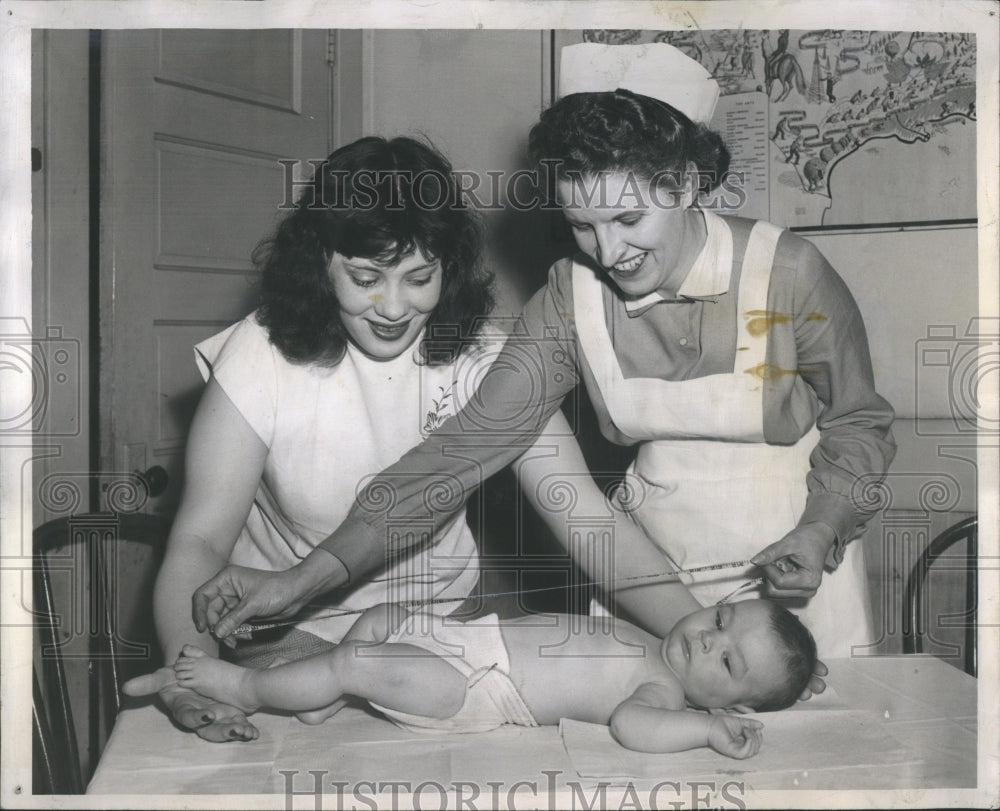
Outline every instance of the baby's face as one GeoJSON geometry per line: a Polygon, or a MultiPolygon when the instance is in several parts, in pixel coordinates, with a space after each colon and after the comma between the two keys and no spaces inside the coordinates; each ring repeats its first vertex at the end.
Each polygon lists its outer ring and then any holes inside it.
{"type": "Polygon", "coordinates": [[[731,708],[750,709],[777,684],[787,677],[771,624],[769,607],[759,599],[705,608],[688,615],[677,623],[663,642],[662,656],[681,682],[688,701],[704,708],[731,708]]]}

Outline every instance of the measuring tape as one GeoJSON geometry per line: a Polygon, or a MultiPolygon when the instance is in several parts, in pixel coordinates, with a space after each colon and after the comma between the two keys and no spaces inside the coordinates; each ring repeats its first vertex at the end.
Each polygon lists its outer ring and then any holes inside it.
{"type": "MultiPolygon", "coordinates": [[[[599,587],[649,580],[667,578],[675,578],[683,574],[694,574],[734,568],[745,568],[751,565],[750,560],[743,560],[644,575],[635,575],[608,581],[594,581],[577,584],[573,586],[565,585],[541,587],[516,591],[496,592],[481,594],[480,597],[499,597],[594,586],[599,587]]],[[[306,617],[277,621],[250,622],[242,624],[232,631],[232,635],[240,635],[292,625],[305,621],[319,620],[364,613],[369,607],[357,609],[342,609],[332,608],[327,611],[306,617]]],[[[401,601],[400,605],[418,607],[438,604],[464,602],[470,595],[460,597],[444,598],[440,597],[423,600],[401,601]]],[[[745,583],[718,602],[725,602],[748,587],[759,585],[763,582],[763,578],[756,578],[745,583]]]]}

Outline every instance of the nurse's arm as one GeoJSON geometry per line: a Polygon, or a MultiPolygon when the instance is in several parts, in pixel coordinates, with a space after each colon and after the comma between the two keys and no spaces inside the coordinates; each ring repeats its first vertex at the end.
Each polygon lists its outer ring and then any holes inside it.
{"type": "Polygon", "coordinates": [[[799,371],[816,394],[822,408],[815,421],[821,437],[810,457],[811,470],[807,476],[809,496],[798,526],[818,523],[832,530],[834,541],[825,562],[833,568],[842,560],[846,544],[863,532],[865,524],[879,508],[878,500],[865,496],[885,475],[896,451],[891,429],[894,413],[890,404],[877,393],[864,323],[856,303],[845,283],[813,246],[807,244],[796,279],[795,340],[799,371]]]}
{"type": "MultiPolygon", "coordinates": [[[[578,380],[571,343],[565,338],[546,337],[549,314],[535,306],[545,296],[545,287],[526,306],[523,315],[524,333],[508,339],[478,383],[478,387],[457,415],[449,418],[420,444],[362,487],[346,520],[296,568],[316,567],[313,571],[300,573],[301,583],[308,591],[322,590],[324,574],[337,567],[321,558],[335,558],[353,583],[366,573],[383,566],[388,558],[409,546],[426,542],[464,505],[470,494],[490,476],[512,463],[535,443],[549,419],[578,380]],[[395,531],[395,527],[415,525],[424,528],[422,533],[395,531]]],[[[342,581],[328,582],[326,588],[339,586],[342,581]]]]}
{"type": "Polygon", "coordinates": [[[280,572],[267,573],[230,565],[197,590],[195,614],[204,620],[210,606],[216,613],[215,634],[222,639],[250,617],[288,618],[323,593],[361,581],[367,573],[383,567],[388,559],[409,547],[428,543],[488,477],[510,464],[533,444],[577,377],[568,352],[559,352],[548,342],[521,341],[514,349],[505,344],[475,394],[458,415],[450,417],[423,442],[406,453],[397,462],[359,487],[355,503],[341,525],[296,565],[280,572]],[[558,360],[545,364],[543,353],[558,360]]]}
{"type": "Polygon", "coordinates": [[[528,500],[543,519],[555,537],[592,581],[606,584],[603,592],[629,614],[631,619],[651,633],[663,637],[683,617],[701,607],[685,586],[671,575],[652,582],[648,576],[673,571],[677,568],[666,554],[652,542],[622,509],[609,501],[594,481],[578,444],[562,412],[557,410],[536,443],[514,464],[521,487],[528,500]]]}
{"type": "Polygon", "coordinates": [[[896,451],[890,427],[894,416],[892,407],[876,391],[864,323],[848,287],[814,246],[804,240],[796,262],[793,299],[795,308],[794,335],[797,370],[815,393],[821,408],[815,422],[821,438],[810,456],[811,468],[806,478],[808,497],[797,527],[754,556],[769,582],[769,593],[776,597],[810,597],[821,586],[824,568],[835,568],[843,558],[846,544],[859,536],[879,505],[877,500],[865,496],[883,477],[896,451]]]}
{"type": "Polygon", "coordinates": [[[775,597],[786,598],[812,597],[820,587],[826,562],[836,542],[835,532],[826,524],[819,521],[797,526],[778,541],[770,545],[753,557],[750,561],[762,570],[768,581],[768,594],[775,597]]]}
{"type": "Polygon", "coordinates": [[[535,442],[550,417],[578,380],[572,336],[564,311],[547,284],[526,304],[514,339],[508,340],[461,413],[448,419],[434,433],[361,489],[348,517],[298,565],[262,580],[257,572],[228,568],[201,590],[209,597],[226,592],[230,597],[226,611],[220,618],[215,631],[222,637],[246,618],[270,611],[282,616],[326,592],[361,580],[366,573],[381,568],[392,554],[403,551],[399,546],[425,543],[463,506],[469,494],[489,476],[511,463],[535,442]],[[424,532],[394,532],[392,527],[418,524],[424,532]]]}

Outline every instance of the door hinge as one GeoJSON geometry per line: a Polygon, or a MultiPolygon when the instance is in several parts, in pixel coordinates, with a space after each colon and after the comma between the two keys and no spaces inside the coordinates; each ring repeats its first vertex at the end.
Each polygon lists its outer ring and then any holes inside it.
{"type": "Polygon", "coordinates": [[[327,36],[326,62],[329,67],[334,67],[336,64],[336,32],[332,29],[327,29],[327,36]]]}

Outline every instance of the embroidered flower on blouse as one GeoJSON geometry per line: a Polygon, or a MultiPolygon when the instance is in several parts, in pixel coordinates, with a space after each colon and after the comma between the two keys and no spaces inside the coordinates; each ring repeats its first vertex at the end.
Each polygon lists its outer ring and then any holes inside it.
{"type": "Polygon", "coordinates": [[[451,401],[454,384],[446,390],[444,387],[438,386],[440,394],[438,398],[432,400],[433,408],[428,411],[424,425],[422,429],[422,434],[427,435],[433,432],[450,416],[452,416],[453,412],[451,401]]]}

